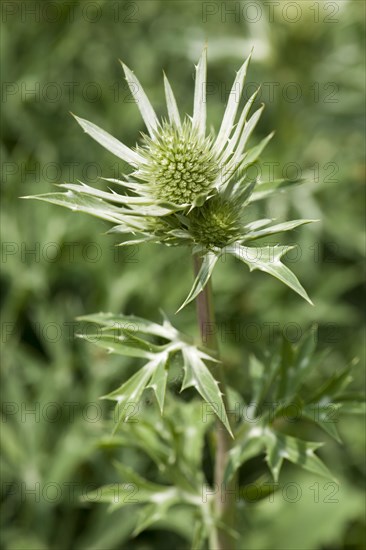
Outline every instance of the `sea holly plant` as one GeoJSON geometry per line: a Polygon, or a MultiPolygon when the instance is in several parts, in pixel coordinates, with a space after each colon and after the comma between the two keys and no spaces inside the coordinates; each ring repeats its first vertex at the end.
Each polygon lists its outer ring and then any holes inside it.
{"type": "Polygon", "coordinates": [[[262,114],[263,105],[251,115],[257,92],[239,109],[237,89],[242,97],[250,55],[237,72],[221,124],[216,135],[206,130],[206,96],[207,48],[204,49],[196,69],[193,115],[181,117],[170,83],[164,74],[167,116],[160,121],[135,74],[123,64],[123,70],[146,126],[146,132],[135,147],[129,147],[94,124],[80,117],[75,117],[82,129],[101,145],[131,167],[131,171],[117,179],[107,179],[106,187],[99,189],[82,182],[60,184],[61,191],[31,197],[99,217],[111,223],[111,231],[120,235],[122,247],[138,243],[158,243],[170,246],[182,246],[192,254],[195,277],[192,287],[178,311],[195,299],[203,345],[177,330],[167,318],[160,324],[140,318],[118,314],[97,314],[81,318],[96,325],[96,333],[86,338],[113,354],[136,358],[136,373],[103,398],[116,402],[114,439],[122,445],[137,447],[153,460],[164,478],[164,483],[153,483],[124,465],[118,464],[117,469],[123,481],[117,488],[109,486],[101,489],[102,500],[111,503],[112,508],[134,503],[140,507],[135,533],[167,519],[177,504],[190,508],[195,525],[192,547],[226,549],[239,547],[241,522],[236,517],[237,500],[235,496],[236,475],[248,458],[264,453],[270,470],[277,481],[284,459],[293,462],[319,475],[332,476],[315,452],[320,444],[301,440],[286,432],[285,414],[294,402],[299,405],[302,418],[309,419],[317,406],[321,413],[316,423],[335,438],[339,437],[335,427],[326,424],[326,406],[337,396],[336,408],[342,408],[346,400],[340,394],[349,378],[349,372],[338,374],[314,395],[306,387],[306,377],[313,366],[313,337],[294,350],[287,342],[266,366],[253,357],[248,374],[252,382],[252,399],[261,412],[250,426],[231,412],[237,403],[245,404],[246,396],[239,396],[225,382],[225,366],[221,360],[215,333],[205,334],[206,327],[215,322],[211,281],[211,275],[219,259],[231,255],[247,265],[250,271],[261,270],[274,277],[311,303],[307,293],[291,270],[281,260],[291,247],[258,245],[257,240],[291,230],[315,220],[296,220],[277,222],[271,219],[258,219],[248,222],[247,205],[301,182],[288,180],[263,181],[251,178],[249,168],[257,162],[273,133],[253,147],[248,148],[248,142],[262,114]],[[203,401],[184,402],[170,390],[171,370],[178,364],[182,374],[180,390],[194,389],[203,401]],[[214,465],[213,480],[211,488],[202,469],[202,452],[208,440],[214,465]],[[136,404],[144,408],[144,397],[149,391],[154,393],[156,404],[135,423],[130,421],[136,404]],[[136,500],[131,501],[126,493],[131,485],[137,488],[136,500]],[[265,405],[268,397],[277,404],[274,410],[265,405]],[[228,494],[222,498],[222,487],[228,494]]]}

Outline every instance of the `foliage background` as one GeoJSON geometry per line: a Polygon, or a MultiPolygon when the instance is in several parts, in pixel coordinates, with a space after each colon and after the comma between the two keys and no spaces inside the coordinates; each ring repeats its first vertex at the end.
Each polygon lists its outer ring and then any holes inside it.
{"type": "MultiPolygon", "coordinates": [[[[159,321],[159,307],[172,317],[188,291],[192,278],[188,252],[151,245],[121,252],[114,237],[104,235],[108,224],[45,204],[19,200],[19,196],[52,191],[52,184],[80,179],[95,184],[98,176],[116,177],[125,167],[80,131],[68,111],[95,122],[131,146],[143,127],[138,111],[127,92],[118,60],[123,59],[137,74],[160,115],[164,114],[162,67],[173,85],[181,112],[192,112],[193,68],[206,38],[209,45],[209,118],[217,129],[234,73],[254,45],[254,52],[248,83],[262,83],[261,99],[267,106],[254,139],[277,132],[264,157],[263,175],[273,166],[275,176],[291,175],[300,169],[310,182],[260,206],[263,214],[282,219],[289,217],[320,218],[320,223],[298,229],[294,238],[299,244],[299,254],[288,259],[316,305],[312,308],[281,284],[261,273],[250,274],[234,262],[221,264],[214,277],[218,331],[231,385],[245,392],[248,352],[264,353],[282,333],[294,341],[314,322],[319,324],[319,349],[331,348],[321,367],[326,377],[358,356],[362,366],[363,184],[363,39],[364,2],[356,0],[325,2],[207,2],[150,0],[127,2],[98,0],[94,2],[3,2],[2,9],[1,55],[2,85],[2,356],[3,419],[2,424],[2,549],[118,549],[187,548],[185,533],[191,529],[189,518],[177,513],[167,532],[163,524],[129,541],[135,519],[130,508],[108,515],[104,505],[82,505],[77,496],[88,483],[95,487],[115,480],[111,459],[118,457],[152,479],[156,474],[142,454],[102,440],[109,407],[97,399],[135,370],[133,360],[109,357],[73,337],[79,327],[74,317],[101,310],[136,314],[159,321]],[[55,484],[55,492],[41,493],[46,485],[55,484]],[[70,483],[76,484],[75,496],[70,495],[70,483]]],[[[339,423],[344,446],[328,441],[321,454],[343,486],[337,504],[327,502],[324,491],[316,503],[309,488],[317,479],[288,467],[283,479],[301,485],[304,496],[294,504],[283,499],[274,505],[266,501],[248,506],[245,517],[248,527],[247,549],[363,549],[363,511],[360,489],[365,472],[363,456],[364,428],[361,418],[339,423]]],[[[183,330],[196,333],[194,306],[190,306],[173,321],[183,330]]],[[[253,462],[247,474],[249,482],[253,471],[266,471],[262,459],[253,462]]],[[[362,367],[356,369],[354,387],[363,385],[362,367]]],[[[307,430],[308,439],[320,437],[307,430]]]]}

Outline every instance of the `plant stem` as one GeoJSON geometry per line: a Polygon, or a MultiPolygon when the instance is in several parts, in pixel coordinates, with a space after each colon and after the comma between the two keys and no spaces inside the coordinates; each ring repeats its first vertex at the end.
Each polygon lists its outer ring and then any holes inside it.
{"type": "MultiPolygon", "coordinates": [[[[236,482],[235,477],[230,483],[225,485],[223,478],[226,464],[227,454],[231,447],[232,441],[230,436],[223,424],[218,419],[216,422],[216,446],[214,474],[214,486],[216,490],[215,497],[215,511],[220,521],[230,528],[235,530],[236,518],[236,496],[235,492],[236,486],[236,482]]],[[[197,315],[202,341],[205,346],[213,350],[218,357],[219,349],[215,319],[211,281],[211,279],[207,284],[202,292],[196,297],[197,315]]],[[[226,410],[229,411],[224,369],[222,363],[215,363],[211,370],[214,377],[219,382],[220,388],[223,394],[223,399],[226,410]]],[[[219,527],[217,539],[217,547],[209,550],[234,550],[235,546],[235,538],[229,533],[219,527]]],[[[197,275],[202,263],[201,258],[197,255],[193,255],[195,277],[197,275]]]]}

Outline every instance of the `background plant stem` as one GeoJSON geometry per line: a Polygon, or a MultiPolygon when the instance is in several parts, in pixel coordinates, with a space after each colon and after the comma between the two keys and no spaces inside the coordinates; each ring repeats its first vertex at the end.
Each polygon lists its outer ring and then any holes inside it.
{"type": "MultiPolygon", "coordinates": [[[[215,511],[220,520],[230,528],[235,530],[236,524],[236,480],[235,476],[229,484],[224,485],[223,479],[227,454],[231,447],[232,443],[232,439],[223,424],[218,419],[216,422],[216,450],[214,460],[214,480],[216,492],[215,497],[215,511]]],[[[211,280],[211,278],[204,289],[196,298],[197,315],[202,341],[205,346],[213,350],[218,357],[219,353],[219,348],[215,318],[211,280]]],[[[229,411],[228,400],[224,369],[222,363],[212,363],[211,371],[213,375],[218,382],[223,395],[223,399],[226,410],[229,411]]],[[[235,547],[235,538],[229,533],[222,529],[218,529],[217,544],[217,548],[209,550],[233,550],[235,547]]],[[[202,263],[201,258],[197,255],[193,255],[195,277],[197,275],[202,263]]]]}

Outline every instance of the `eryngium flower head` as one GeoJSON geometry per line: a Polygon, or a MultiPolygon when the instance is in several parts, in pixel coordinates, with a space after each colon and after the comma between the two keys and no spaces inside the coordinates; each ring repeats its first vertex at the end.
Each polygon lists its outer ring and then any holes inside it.
{"type": "Polygon", "coordinates": [[[145,162],[139,172],[139,178],[151,187],[150,192],[158,199],[179,205],[199,204],[201,197],[203,203],[205,197],[212,190],[219,171],[218,159],[212,149],[212,139],[204,138],[194,129],[190,120],[186,119],[180,129],[173,123],[166,122],[162,124],[161,128],[154,138],[144,135],[143,144],[138,150],[145,162]]]}
{"type": "Polygon", "coordinates": [[[241,216],[240,207],[233,202],[224,198],[219,195],[216,195],[206,201],[202,207],[193,209],[187,217],[189,231],[195,244],[207,250],[215,249],[219,249],[232,243],[239,239],[245,231],[241,222],[241,216]]]}

